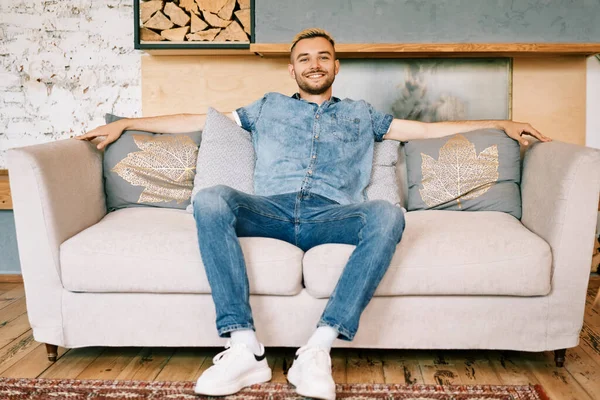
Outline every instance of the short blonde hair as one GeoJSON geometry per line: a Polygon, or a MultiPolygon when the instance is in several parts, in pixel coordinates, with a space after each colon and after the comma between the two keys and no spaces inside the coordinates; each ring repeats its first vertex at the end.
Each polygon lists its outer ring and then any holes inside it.
{"type": "Polygon", "coordinates": [[[298,42],[304,39],[309,39],[318,37],[322,37],[328,40],[334,48],[335,52],[335,43],[333,39],[330,34],[326,31],[322,29],[318,28],[308,28],[298,33],[294,38],[291,45],[290,52],[291,53],[298,42]]]}

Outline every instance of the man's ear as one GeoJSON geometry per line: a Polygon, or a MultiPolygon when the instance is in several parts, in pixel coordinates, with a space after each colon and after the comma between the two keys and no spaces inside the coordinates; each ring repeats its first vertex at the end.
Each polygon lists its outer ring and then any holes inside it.
{"type": "Polygon", "coordinates": [[[295,78],[295,72],[294,68],[292,64],[288,64],[288,70],[290,75],[294,80],[295,78]]]}
{"type": "Polygon", "coordinates": [[[335,64],[334,71],[335,75],[337,75],[339,71],[340,67],[340,63],[339,59],[337,59],[335,60],[335,64]]]}

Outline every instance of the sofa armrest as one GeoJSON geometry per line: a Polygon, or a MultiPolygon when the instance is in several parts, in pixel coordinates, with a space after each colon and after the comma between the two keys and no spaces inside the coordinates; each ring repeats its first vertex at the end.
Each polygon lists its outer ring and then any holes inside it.
{"type": "Polygon", "coordinates": [[[61,296],[63,289],[60,276],[59,246],[67,239],[99,221],[106,213],[101,154],[92,143],[70,139],[14,149],[8,151],[8,163],[19,254],[27,301],[28,315],[36,340],[59,345],[57,338],[62,342],[61,296]]]}
{"type": "MultiPolygon", "coordinates": [[[[548,298],[548,321],[549,337],[571,335],[582,328],[587,287],[593,250],[600,182],[600,151],[582,146],[553,141],[548,143],[534,142],[525,154],[521,187],[523,212],[521,221],[529,229],[545,240],[551,247],[553,260],[551,286],[548,298]]],[[[552,343],[548,343],[548,348],[553,348],[552,343]]]]}

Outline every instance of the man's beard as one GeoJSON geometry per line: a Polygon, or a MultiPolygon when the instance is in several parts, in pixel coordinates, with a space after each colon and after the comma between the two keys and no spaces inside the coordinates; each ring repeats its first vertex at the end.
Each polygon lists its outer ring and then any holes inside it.
{"type": "Polygon", "coordinates": [[[323,71],[314,71],[306,75],[317,72],[324,73],[326,78],[326,79],[321,85],[317,86],[310,86],[309,79],[304,77],[305,76],[296,75],[296,81],[300,89],[309,94],[314,95],[319,95],[327,91],[331,87],[333,83],[335,78],[335,74],[329,75],[323,71]]]}

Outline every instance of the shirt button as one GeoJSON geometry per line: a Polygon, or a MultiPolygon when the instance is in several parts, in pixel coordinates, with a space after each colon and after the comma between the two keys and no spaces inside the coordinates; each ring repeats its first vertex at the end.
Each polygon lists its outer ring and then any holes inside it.
{"type": "Polygon", "coordinates": [[[318,133],[316,136],[315,134],[315,139],[318,139],[319,137],[318,133]]]}
{"type": "Polygon", "coordinates": [[[318,119],[319,119],[320,115],[318,113],[315,118],[318,119]]]}
{"type": "Polygon", "coordinates": [[[308,174],[311,175],[312,175],[312,170],[308,170],[308,174]]]}
{"type": "Polygon", "coordinates": [[[316,159],[316,155],[313,155],[312,158],[315,159],[316,159]]]}

